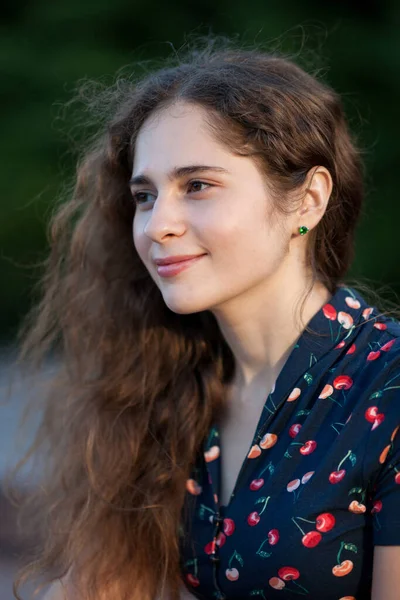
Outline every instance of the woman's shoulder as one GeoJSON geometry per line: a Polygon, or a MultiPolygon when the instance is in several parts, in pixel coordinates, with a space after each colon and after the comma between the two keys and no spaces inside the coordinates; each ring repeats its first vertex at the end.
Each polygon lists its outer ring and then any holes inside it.
{"type": "MultiPolygon", "coordinates": [[[[383,376],[396,366],[400,360],[400,309],[396,312],[392,312],[381,310],[376,306],[368,304],[358,291],[352,288],[355,305],[358,310],[358,314],[349,332],[352,343],[346,354],[354,355],[355,362],[361,361],[379,376],[383,376]]],[[[359,364],[361,371],[363,365],[359,364]]]]}

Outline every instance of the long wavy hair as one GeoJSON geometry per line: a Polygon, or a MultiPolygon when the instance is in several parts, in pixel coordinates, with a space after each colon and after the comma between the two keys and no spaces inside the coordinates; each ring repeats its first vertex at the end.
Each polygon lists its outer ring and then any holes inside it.
{"type": "Polygon", "coordinates": [[[323,282],[332,293],[348,272],[353,256],[355,231],[363,203],[363,171],[360,153],[348,129],[340,97],[316,74],[308,73],[289,57],[209,37],[206,43],[195,42],[166,64],[139,77],[118,77],[116,82],[93,95],[88,104],[101,126],[78,161],[74,186],[68,198],[58,204],[49,220],[48,233],[50,251],[43,264],[38,299],[18,331],[19,363],[35,374],[49,354],[58,358],[59,368],[48,379],[46,388],[41,390],[42,416],[38,431],[24,461],[42,452],[41,480],[26,500],[24,528],[37,522],[41,535],[34,559],[24,568],[13,589],[17,599],[22,581],[42,575],[48,583],[72,571],[83,600],[110,598],[114,600],[155,600],[165,586],[173,600],[179,599],[179,534],[185,502],[186,482],[212,421],[223,418],[227,386],[234,377],[234,358],[210,311],[186,315],[172,313],[136,252],[132,238],[132,222],[135,210],[128,184],[131,175],[136,139],[142,124],[153,112],[179,100],[203,107],[217,140],[237,154],[251,157],[260,166],[273,193],[275,208],[283,214],[291,210],[288,192],[301,187],[313,166],[325,166],[332,176],[333,189],[326,212],[316,227],[308,234],[308,260],[314,279],[323,282]]]}

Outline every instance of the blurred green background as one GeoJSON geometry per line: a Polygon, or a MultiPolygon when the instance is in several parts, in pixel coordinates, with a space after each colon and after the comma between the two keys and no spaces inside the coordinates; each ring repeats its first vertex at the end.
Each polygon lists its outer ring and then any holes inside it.
{"type": "Polygon", "coordinates": [[[225,0],[203,0],[199,3],[190,3],[179,0],[162,1],[92,0],[3,0],[1,10],[1,111],[0,115],[1,147],[0,163],[2,190],[0,201],[0,277],[1,284],[0,336],[3,341],[12,340],[20,320],[33,300],[32,289],[37,273],[32,266],[47,253],[46,221],[63,184],[71,176],[76,158],[71,151],[68,114],[62,107],[71,99],[76,81],[85,77],[111,80],[116,71],[136,61],[155,57],[162,59],[181,47],[188,35],[212,33],[238,36],[243,43],[270,43],[284,51],[314,54],[327,82],[343,95],[346,111],[352,128],[366,152],[367,195],[364,213],[357,237],[356,260],[350,275],[390,286],[395,292],[400,293],[400,270],[398,265],[397,232],[400,210],[397,194],[400,157],[399,141],[400,73],[400,7],[397,0],[363,0],[317,2],[313,0],[250,0],[236,3],[225,0]]]}

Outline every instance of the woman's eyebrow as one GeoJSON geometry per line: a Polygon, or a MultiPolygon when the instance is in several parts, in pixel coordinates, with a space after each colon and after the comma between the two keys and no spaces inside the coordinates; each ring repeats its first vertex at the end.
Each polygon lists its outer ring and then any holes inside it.
{"type": "MultiPolygon", "coordinates": [[[[168,174],[168,179],[172,181],[179,178],[198,172],[211,171],[222,173],[229,173],[229,171],[221,167],[214,166],[200,165],[187,165],[173,168],[168,174]]],[[[151,184],[151,179],[144,174],[139,174],[132,177],[129,181],[130,186],[136,185],[151,184]]]]}

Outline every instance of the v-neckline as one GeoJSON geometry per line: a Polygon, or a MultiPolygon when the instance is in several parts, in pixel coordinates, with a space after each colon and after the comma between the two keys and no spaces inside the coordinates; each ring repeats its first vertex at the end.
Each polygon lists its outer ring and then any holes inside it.
{"type": "MultiPolygon", "coordinates": [[[[302,376],[307,380],[309,368],[318,362],[330,351],[346,341],[346,345],[356,335],[355,330],[367,305],[363,297],[351,287],[338,286],[328,302],[323,305],[307,323],[307,328],[317,333],[311,333],[304,329],[291,351],[278,376],[272,389],[261,410],[249,449],[255,444],[257,439],[273,417],[285,402],[292,391],[295,383],[302,376]],[[263,417],[265,409],[268,413],[268,418],[263,417]]],[[[220,504],[219,497],[221,482],[221,473],[222,451],[218,423],[214,422],[204,443],[203,448],[210,481],[214,491],[214,501],[218,512],[226,514],[235,495],[242,472],[248,459],[248,452],[244,458],[241,467],[227,505],[220,504]]]]}

